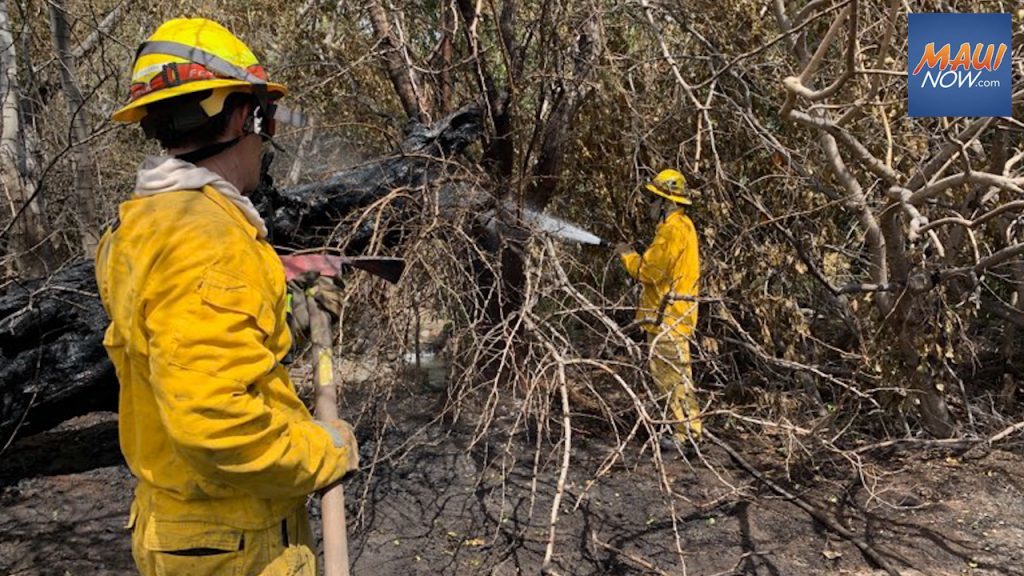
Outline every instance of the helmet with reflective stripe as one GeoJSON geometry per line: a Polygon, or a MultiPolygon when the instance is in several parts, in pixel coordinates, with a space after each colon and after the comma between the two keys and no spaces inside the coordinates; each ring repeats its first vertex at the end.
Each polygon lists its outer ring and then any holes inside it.
{"type": "Polygon", "coordinates": [[[288,94],[284,85],[269,82],[266,72],[250,49],[222,25],[207,19],[175,19],[165,22],[140,46],[134,63],[131,84],[130,102],[113,114],[114,121],[139,122],[147,115],[146,105],[185,95],[210,90],[211,94],[199,103],[207,116],[213,117],[221,112],[227,95],[233,92],[253,92],[259,99],[273,101],[288,94]]]}
{"type": "Polygon", "coordinates": [[[679,204],[688,205],[692,204],[691,200],[685,196],[686,192],[686,180],[682,173],[673,169],[667,169],[660,172],[650,183],[646,184],[646,189],[651,192],[657,195],[679,204]]]}

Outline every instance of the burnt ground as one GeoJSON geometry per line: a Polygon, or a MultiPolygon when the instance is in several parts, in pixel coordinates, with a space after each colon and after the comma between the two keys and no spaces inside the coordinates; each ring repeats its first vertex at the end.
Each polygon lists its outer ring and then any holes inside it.
{"type": "MultiPolygon", "coordinates": [[[[513,439],[471,444],[474,430],[468,423],[445,425],[428,421],[439,394],[413,390],[404,398],[392,399],[380,434],[360,432],[364,467],[346,486],[353,574],[395,575],[430,574],[538,574],[546,550],[551,501],[556,489],[561,456],[559,424],[539,436],[528,431],[513,439]]],[[[717,447],[705,449],[704,457],[715,469],[674,458],[664,464],[667,478],[678,497],[668,500],[649,454],[631,454],[589,485],[611,447],[600,435],[580,430],[573,437],[573,459],[559,518],[553,568],[560,574],[816,575],[821,574],[882,575],[855,546],[830,532],[804,512],[752,480],[717,447]]],[[[864,538],[905,575],[1024,575],[1024,459],[1018,449],[889,453],[879,461],[865,460],[868,482],[858,481],[849,468],[826,465],[786,474],[783,457],[735,435],[729,439],[750,461],[864,538]]],[[[12,444],[0,462],[0,575],[133,574],[129,540],[124,528],[134,481],[119,458],[115,414],[97,412],[12,444]]]]}

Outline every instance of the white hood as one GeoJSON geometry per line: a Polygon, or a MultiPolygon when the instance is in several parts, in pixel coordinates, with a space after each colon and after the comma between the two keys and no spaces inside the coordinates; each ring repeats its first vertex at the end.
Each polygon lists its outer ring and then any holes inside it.
{"type": "Polygon", "coordinates": [[[134,195],[138,197],[152,196],[160,193],[185,190],[198,190],[207,185],[211,186],[240,209],[247,219],[257,230],[260,238],[265,238],[267,234],[266,224],[248,197],[243,196],[233,185],[214,172],[176,158],[167,156],[147,156],[139,167],[134,195]]]}

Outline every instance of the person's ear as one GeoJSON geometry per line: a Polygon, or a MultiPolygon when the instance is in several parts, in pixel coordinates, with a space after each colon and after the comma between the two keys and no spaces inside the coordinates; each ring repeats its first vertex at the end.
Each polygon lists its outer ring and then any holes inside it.
{"type": "Polygon", "coordinates": [[[252,104],[246,103],[234,108],[231,113],[228,120],[227,131],[231,138],[242,136],[246,120],[251,113],[252,104]]]}

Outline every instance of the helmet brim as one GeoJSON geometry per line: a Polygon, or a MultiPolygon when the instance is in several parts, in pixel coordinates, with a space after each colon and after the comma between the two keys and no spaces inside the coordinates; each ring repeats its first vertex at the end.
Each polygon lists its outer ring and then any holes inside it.
{"type": "Polygon", "coordinates": [[[686,197],[669,194],[664,192],[652,184],[646,184],[645,186],[648,191],[659,196],[667,199],[678,204],[687,205],[692,205],[692,201],[686,197]]]}
{"type": "MultiPolygon", "coordinates": [[[[252,83],[239,80],[218,78],[217,79],[201,80],[155,91],[137,99],[113,113],[112,117],[113,121],[132,123],[141,121],[146,115],[146,105],[171,98],[201,91],[221,88],[238,87],[244,89],[251,89],[252,83]]],[[[276,100],[287,95],[287,90],[283,85],[274,83],[267,83],[267,90],[272,100],[276,100]]]]}

